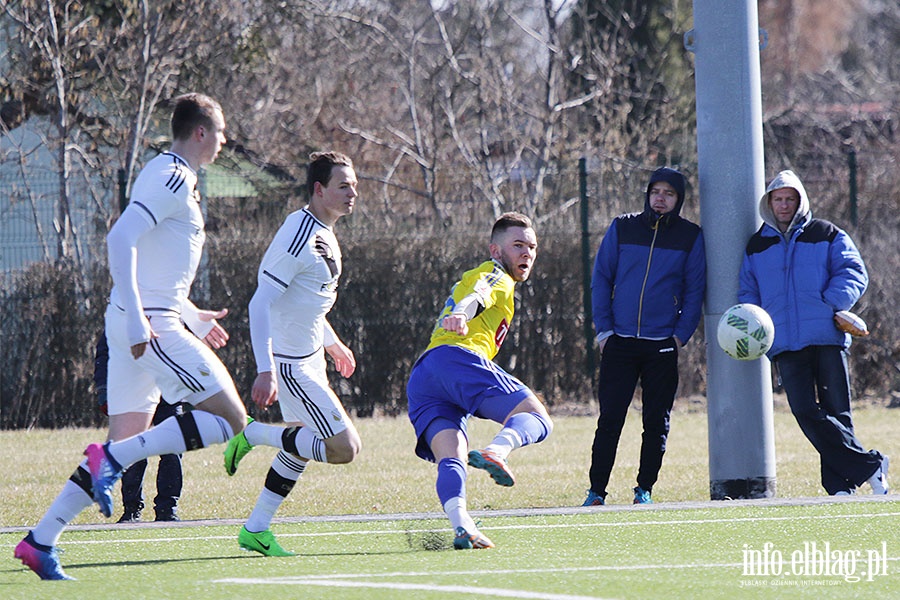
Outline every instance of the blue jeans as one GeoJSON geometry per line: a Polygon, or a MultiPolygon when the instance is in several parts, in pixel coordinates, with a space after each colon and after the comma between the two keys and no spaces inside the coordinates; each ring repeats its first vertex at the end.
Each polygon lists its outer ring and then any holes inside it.
{"type": "Polygon", "coordinates": [[[822,485],[830,495],[843,491],[851,491],[867,481],[881,467],[882,455],[876,450],[866,451],[855,436],[850,405],[850,387],[846,353],[840,346],[810,346],[801,350],[782,352],[773,358],[791,410],[802,431],[820,455],[822,485]]]}

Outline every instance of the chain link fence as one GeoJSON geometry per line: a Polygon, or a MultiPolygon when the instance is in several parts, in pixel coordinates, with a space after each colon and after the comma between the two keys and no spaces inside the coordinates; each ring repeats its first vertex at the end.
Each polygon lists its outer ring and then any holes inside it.
{"type": "MultiPolygon", "coordinates": [[[[94,341],[102,329],[102,315],[110,283],[106,267],[105,236],[121,197],[115,181],[86,186],[70,185],[69,207],[75,233],[71,255],[61,257],[58,239],[59,185],[49,174],[45,181],[34,177],[28,186],[9,181],[0,182],[0,262],[3,288],[0,297],[0,345],[5,367],[0,373],[0,429],[99,424],[91,389],[94,341]]],[[[329,319],[357,355],[360,367],[349,381],[333,374],[333,384],[350,410],[360,415],[403,413],[405,409],[405,380],[412,363],[425,346],[439,308],[457,277],[487,257],[487,242],[495,208],[487,201],[463,194],[444,201],[441,220],[422,196],[384,188],[376,176],[359,169],[362,196],[354,213],[336,225],[345,260],[338,302],[329,319]]],[[[584,174],[576,161],[549,173],[544,196],[534,215],[540,246],[534,277],[519,287],[516,322],[497,360],[534,388],[551,405],[590,409],[594,372],[590,369],[591,329],[583,311],[585,276],[607,225],[618,213],[642,210],[646,180],[654,167],[608,157],[586,159],[584,174]],[[582,214],[582,192],[589,210],[582,214]]],[[[274,182],[212,172],[202,183],[209,241],[192,295],[198,305],[232,309],[224,324],[233,338],[221,354],[242,393],[247,396],[255,373],[250,346],[246,305],[255,288],[258,261],[286,214],[304,204],[296,182],[274,182]]],[[[885,392],[898,382],[897,346],[889,332],[897,318],[888,298],[900,294],[896,273],[897,215],[871,214],[883,189],[896,190],[885,182],[892,158],[858,153],[856,181],[851,185],[851,165],[845,154],[828,161],[793,165],[809,189],[815,216],[829,219],[848,229],[860,245],[878,289],[863,307],[875,331],[856,353],[854,384],[885,392]],[[850,190],[856,186],[857,206],[851,210],[850,190]],[[848,221],[856,213],[857,226],[848,221]]],[[[705,394],[705,338],[701,327],[682,360],[681,395],[705,394]]],[[[699,223],[696,165],[681,165],[690,182],[684,216],[699,223]]],[[[502,209],[521,210],[524,201],[511,192],[502,209]]],[[[771,174],[788,165],[771,165],[771,174]]]]}

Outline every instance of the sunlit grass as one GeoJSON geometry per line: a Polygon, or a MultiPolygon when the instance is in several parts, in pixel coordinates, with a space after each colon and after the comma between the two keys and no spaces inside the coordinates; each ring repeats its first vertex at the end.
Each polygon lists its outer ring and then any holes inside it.
{"type": "Polygon", "coordinates": [[[8,560],[0,566],[0,586],[6,599],[60,598],[93,600],[129,597],[135,598],[213,600],[221,598],[338,598],[350,600],[480,598],[541,598],[547,600],[583,598],[667,598],[676,600],[754,598],[890,598],[897,587],[896,565],[900,536],[892,524],[898,516],[898,501],[865,501],[861,498],[792,505],[737,503],[716,503],[686,507],[626,507],[622,510],[574,509],[568,514],[542,514],[535,509],[516,516],[486,515],[481,529],[498,544],[493,550],[452,551],[445,519],[327,520],[277,523],[274,528],[281,543],[298,555],[286,558],[268,558],[238,549],[235,524],[184,524],[180,528],[128,527],[69,531],[61,541],[63,567],[77,582],[42,582],[10,556],[22,533],[0,533],[0,546],[8,560]],[[783,563],[760,559],[752,566],[745,561],[746,550],[768,547],[784,554],[783,563]],[[825,576],[821,559],[794,559],[813,544],[821,551],[829,544],[829,574],[825,576]],[[783,569],[781,577],[762,573],[769,567],[783,569]]]}
{"type": "MultiPolygon", "coordinates": [[[[277,515],[286,517],[343,514],[379,514],[440,511],[434,488],[434,467],[413,455],[413,430],[405,418],[358,419],[357,423],[364,443],[362,455],[351,465],[312,464],[277,515]]],[[[595,420],[593,416],[565,417],[555,417],[555,429],[548,441],[513,453],[511,464],[518,478],[514,488],[500,488],[482,473],[471,473],[468,482],[468,501],[471,509],[576,506],[584,500],[595,420]]],[[[0,493],[0,526],[34,525],[77,464],[84,446],[105,436],[105,430],[65,429],[54,431],[0,431],[0,472],[4,473],[0,493]]],[[[234,478],[224,474],[221,445],[184,455],[185,485],[180,508],[182,519],[245,518],[255,502],[275,450],[262,446],[246,456],[234,478]]],[[[667,454],[653,495],[656,502],[696,501],[709,500],[708,439],[706,412],[675,409],[667,454]]],[[[819,482],[819,458],[789,413],[780,409],[775,414],[778,497],[825,496],[819,482]]],[[[626,424],[609,488],[611,504],[630,503],[638,464],[640,437],[640,414],[632,409],[626,424]]],[[[900,411],[881,408],[866,408],[855,411],[856,431],[863,444],[900,458],[900,411]]],[[[473,419],[470,434],[473,447],[486,444],[498,428],[492,423],[473,419]]],[[[155,491],[156,460],[151,459],[144,492],[151,502],[155,491]]],[[[81,513],[75,523],[104,522],[94,507],[81,513]]],[[[150,509],[144,519],[154,517],[150,509]]]]}

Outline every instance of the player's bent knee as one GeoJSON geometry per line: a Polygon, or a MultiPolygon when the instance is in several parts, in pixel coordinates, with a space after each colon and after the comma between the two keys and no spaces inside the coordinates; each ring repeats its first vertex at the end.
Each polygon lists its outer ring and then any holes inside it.
{"type": "Polygon", "coordinates": [[[352,462],[361,451],[361,439],[356,432],[349,429],[334,437],[325,441],[327,461],[330,464],[346,464],[352,462]]]}
{"type": "Polygon", "coordinates": [[[538,412],[532,412],[531,415],[534,416],[543,428],[543,432],[539,435],[535,441],[535,443],[542,441],[548,437],[553,432],[553,421],[545,411],[538,412]]]}
{"type": "Polygon", "coordinates": [[[327,461],[330,464],[346,464],[351,462],[355,459],[359,452],[359,448],[350,446],[337,446],[326,449],[327,461]]]}
{"type": "Polygon", "coordinates": [[[236,435],[242,431],[246,427],[247,421],[247,414],[244,406],[236,392],[225,389],[218,392],[202,402],[196,405],[196,408],[211,413],[220,417],[228,423],[232,430],[232,434],[236,435]]]}
{"type": "Polygon", "coordinates": [[[544,423],[546,430],[545,438],[551,434],[554,428],[554,424],[552,420],[547,413],[542,415],[538,414],[538,418],[544,423]]]}
{"type": "Polygon", "coordinates": [[[518,404],[511,414],[522,413],[533,413],[537,415],[541,415],[545,420],[549,421],[550,419],[548,411],[542,402],[534,395],[530,394],[518,404]]]}

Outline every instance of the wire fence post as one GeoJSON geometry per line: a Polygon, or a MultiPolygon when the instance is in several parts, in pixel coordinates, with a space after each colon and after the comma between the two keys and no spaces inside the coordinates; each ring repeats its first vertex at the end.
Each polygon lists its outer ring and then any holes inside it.
{"type": "Polygon", "coordinates": [[[587,183],[587,175],[586,158],[582,157],[579,161],[579,185],[581,229],[581,244],[583,279],[583,295],[584,331],[586,346],[586,366],[589,377],[593,378],[596,363],[594,348],[594,340],[592,320],[591,275],[592,274],[589,223],[589,195],[587,183]]]}
{"type": "MultiPolygon", "coordinates": [[[[197,299],[203,303],[205,308],[210,299],[209,251],[205,243],[195,279],[194,293],[197,299]]],[[[200,198],[200,207],[204,223],[208,220],[208,205],[209,201],[208,180],[208,171],[204,168],[197,173],[198,177],[197,188],[200,198]]]]}
{"type": "Polygon", "coordinates": [[[849,178],[849,189],[850,219],[851,223],[855,228],[858,218],[858,199],[857,176],[857,159],[856,150],[851,148],[848,154],[849,178]]]}
{"type": "Polygon", "coordinates": [[[117,170],[118,180],[118,188],[119,208],[120,214],[125,211],[128,201],[126,191],[125,168],[121,168],[117,170]]]}

